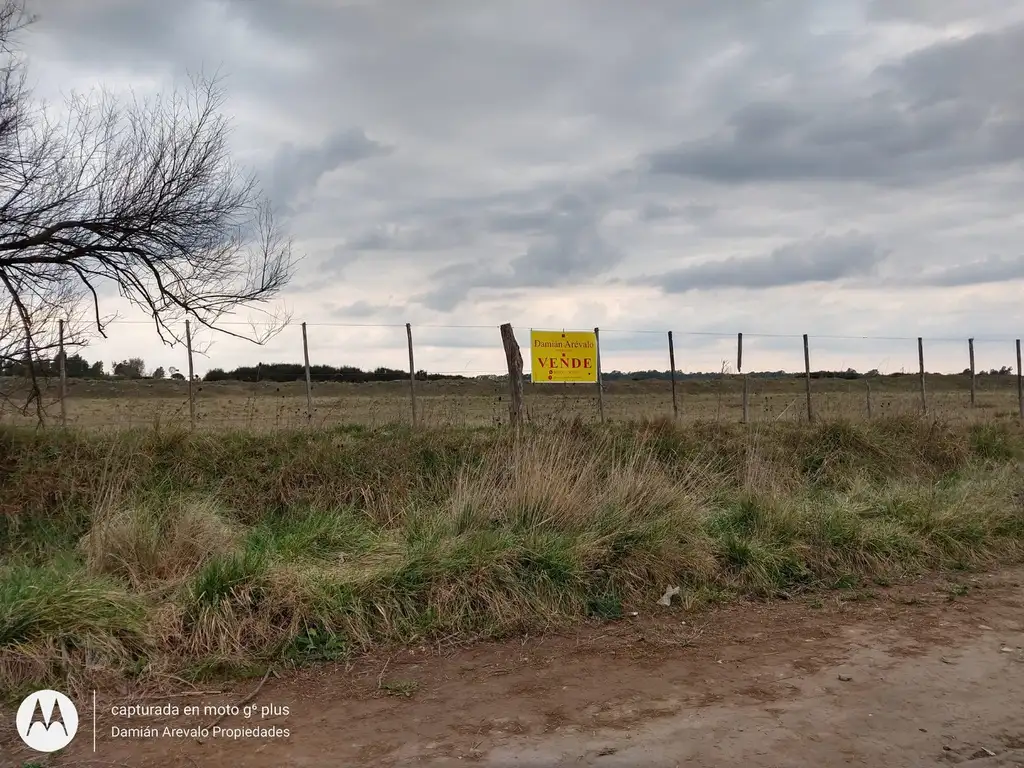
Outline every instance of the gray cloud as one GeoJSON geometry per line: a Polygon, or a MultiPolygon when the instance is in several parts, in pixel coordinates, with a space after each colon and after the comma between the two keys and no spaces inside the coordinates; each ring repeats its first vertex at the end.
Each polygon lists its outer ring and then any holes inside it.
{"type": "Polygon", "coordinates": [[[870,275],[885,257],[885,253],[873,239],[854,232],[841,236],[820,236],[807,240],[786,244],[761,257],[731,257],[674,270],[658,276],[644,278],[636,282],[661,287],[667,294],[719,288],[766,288],[816,282],[830,282],[853,276],[870,275]]]}
{"type": "Polygon", "coordinates": [[[642,206],[639,212],[640,219],[647,222],[653,222],[665,220],[683,220],[695,223],[705,222],[711,219],[717,210],[717,206],[697,203],[689,203],[681,205],[674,205],[651,201],[642,206]]]}
{"type": "Polygon", "coordinates": [[[283,144],[275,153],[268,176],[268,191],[272,198],[283,202],[290,207],[298,197],[312,190],[320,179],[342,166],[377,157],[387,156],[394,148],[368,138],[364,130],[350,129],[333,133],[317,146],[296,146],[290,143],[283,144]]]}
{"type": "Polygon", "coordinates": [[[474,288],[505,289],[532,287],[564,288],[574,280],[603,274],[623,260],[623,252],[608,242],[600,230],[600,214],[589,209],[584,201],[573,196],[566,196],[557,202],[555,213],[545,223],[545,231],[532,242],[523,253],[513,258],[505,265],[496,266],[486,262],[467,262],[450,265],[436,271],[430,276],[435,288],[412,298],[426,306],[439,311],[451,311],[466,299],[474,288]]]}
{"type": "Polygon", "coordinates": [[[533,211],[525,211],[509,212],[496,214],[490,218],[490,228],[496,232],[503,232],[533,234],[540,234],[552,225],[552,211],[535,210],[533,211]]]}
{"type": "Polygon", "coordinates": [[[985,18],[1006,11],[1008,4],[1000,0],[977,0],[967,3],[956,0],[870,0],[867,4],[867,18],[873,21],[898,21],[942,26],[947,24],[985,18]]]}
{"type": "Polygon", "coordinates": [[[352,318],[356,319],[377,318],[394,310],[395,306],[384,304],[377,304],[361,300],[352,303],[336,307],[332,310],[332,314],[337,317],[347,319],[352,318]]]}
{"type": "Polygon", "coordinates": [[[364,232],[345,242],[341,249],[352,258],[358,258],[358,252],[390,252],[441,251],[468,245],[479,235],[470,220],[456,216],[451,216],[442,221],[415,223],[408,226],[395,222],[378,225],[374,229],[364,232]]]}
{"type": "Polygon", "coordinates": [[[205,58],[203,49],[189,46],[189,40],[198,41],[203,38],[194,34],[203,30],[195,24],[211,6],[198,0],[184,0],[176,5],[174,13],[160,3],[140,3],[117,0],[96,0],[87,7],[76,0],[43,0],[31,4],[31,10],[38,16],[44,31],[60,37],[68,57],[76,61],[101,61],[112,54],[120,57],[144,59],[148,51],[156,61],[178,58],[183,51],[200,59],[205,58]],[[90,45],[89,39],[103,41],[101,46],[90,45]]]}
{"type": "Polygon", "coordinates": [[[825,180],[863,181],[897,185],[933,182],[970,171],[1024,160],[1024,82],[1010,74],[1024,68],[1024,25],[941,43],[910,54],[899,62],[877,68],[860,93],[840,99],[823,93],[813,100],[789,98],[750,102],[734,112],[723,127],[715,133],[649,154],[646,159],[651,173],[696,177],[724,183],[825,180]]]}
{"type": "MultiPolygon", "coordinates": [[[[1021,278],[1019,201],[1024,182],[1024,6],[1013,0],[795,0],[730,2],[655,0],[632,6],[615,0],[522,0],[507,3],[293,0],[184,0],[175,4],[124,0],[32,0],[42,20],[25,38],[40,96],[95,85],[148,92],[180,83],[189,69],[225,71],[234,147],[258,171],[306,257],[286,298],[304,319],[487,325],[514,316],[528,324],[703,327],[775,333],[813,329],[914,336],[945,323],[930,308],[975,329],[993,327],[990,316],[999,307],[1000,323],[1024,321],[1007,281],[1021,278]],[[743,308],[719,302],[716,288],[747,288],[743,308]]],[[[439,346],[432,364],[460,368],[461,356],[444,363],[439,346]]],[[[348,349],[370,337],[356,333],[340,342],[348,349]]],[[[441,342],[458,346],[458,330],[441,342]]]]}
{"type": "Polygon", "coordinates": [[[986,259],[926,272],[913,281],[905,280],[903,284],[912,283],[943,287],[976,285],[1024,279],[1024,256],[1010,258],[994,256],[986,259]]]}

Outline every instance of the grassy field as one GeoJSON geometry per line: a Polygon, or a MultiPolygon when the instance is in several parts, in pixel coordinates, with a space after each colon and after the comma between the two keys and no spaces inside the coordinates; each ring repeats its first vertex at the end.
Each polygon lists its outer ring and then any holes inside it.
{"type": "MultiPolygon", "coordinates": [[[[324,382],[314,384],[312,418],[308,417],[304,382],[274,383],[215,382],[198,384],[195,390],[197,427],[204,429],[293,429],[311,424],[318,428],[355,424],[372,427],[410,422],[411,408],[408,382],[390,382],[355,384],[324,382]]],[[[70,380],[66,405],[69,424],[94,428],[162,427],[189,423],[188,382],[164,380],[108,381],[70,380]]],[[[821,379],[812,381],[812,405],[815,415],[828,419],[865,420],[870,396],[872,417],[890,417],[922,413],[918,376],[907,375],[859,380],[821,379]]],[[[451,381],[417,382],[417,404],[420,423],[435,426],[490,426],[508,421],[506,385],[496,381],[451,381]]],[[[1014,376],[979,376],[975,407],[971,408],[968,376],[928,375],[926,382],[929,414],[954,423],[1018,419],[1017,381],[1014,376]]],[[[734,375],[715,380],[680,382],[677,386],[677,402],[681,420],[739,422],[742,417],[742,380],[734,375]]],[[[525,385],[527,417],[537,425],[555,419],[600,420],[597,393],[595,385],[525,385]]],[[[606,382],[604,398],[605,420],[619,422],[672,415],[672,395],[669,381],[626,381],[606,382]]],[[[748,379],[749,417],[751,422],[806,421],[805,385],[803,379],[748,379]]],[[[0,410],[0,424],[33,425],[35,416],[21,415],[9,406],[0,410]]],[[[53,423],[60,417],[55,387],[46,392],[48,420],[53,423]]],[[[24,382],[10,379],[0,383],[0,391],[15,392],[24,382]]]]}
{"type": "Polygon", "coordinates": [[[591,618],[612,620],[626,610],[650,611],[666,587],[679,585],[685,607],[742,595],[772,596],[804,589],[850,589],[942,568],[965,568],[1018,560],[1024,548],[1024,477],[1019,470],[1024,434],[1016,424],[945,424],[918,418],[876,418],[868,424],[826,420],[810,426],[781,421],[743,427],[732,423],[658,421],[597,426],[571,420],[530,427],[517,437],[504,428],[407,429],[401,426],[267,432],[46,430],[4,429],[0,440],[0,692],[15,693],[50,682],[68,688],[260,672],[266,665],[335,659],[386,643],[422,643],[533,631],[591,618]]]}

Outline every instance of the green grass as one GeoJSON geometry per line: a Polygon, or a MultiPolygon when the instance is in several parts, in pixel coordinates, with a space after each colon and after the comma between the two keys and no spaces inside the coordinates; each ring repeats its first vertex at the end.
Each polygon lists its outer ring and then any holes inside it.
{"type": "Polygon", "coordinates": [[[40,682],[57,679],[74,687],[87,667],[113,669],[129,677],[147,655],[146,622],[148,606],[144,597],[132,593],[115,580],[90,574],[80,565],[61,557],[48,566],[7,565],[0,572],[0,691],[23,692],[29,681],[40,682]]]}
{"type": "Polygon", "coordinates": [[[1015,426],[950,426],[904,418],[866,423],[779,424],[750,429],[710,422],[676,427],[667,422],[599,427],[568,423],[515,435],[493,429],[385,430],[243,434],[4,432],[0,444],[0,625],[0,690],[18,692],[45,684],[96,685],[122,679],[256,674],[268,664],[334,661],[381,644],[424,642],[441,637],[494,637],[588,620],[612,620],[654,604],[667,586],[679,585],[684,607],[738,595],[767,596],[804,590],[844,589],[851,599],[866,599],[871,587],[936,569],[966,569],[1019,559],[1024,541],[1024,482],[1018,468],[1024,437],[1015,426]]]}

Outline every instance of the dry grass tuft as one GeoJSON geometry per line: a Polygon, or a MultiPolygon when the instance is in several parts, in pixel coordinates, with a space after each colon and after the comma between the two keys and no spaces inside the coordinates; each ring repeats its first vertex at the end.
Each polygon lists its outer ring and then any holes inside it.
{"type": "Polygon", "coordinates": [[[442,637],[492,637],[588,619],[613,620],[627,609],[650,610],[667,585],[679,585],[688,610],[709,599],[847,587],[949,567],[970,568],[1020,557],[1024,543],[1024,481],[1018,469],[1024,437],[1016,426],[946,425],[903,417],[869,423],[763,424],[748,427],[712,422],[678,425],[666,420],[598,427],[570,419],[514,434],[492,429],[348,429],[330,432],[188,434],[143,432],[121,435],[4,433],[3,448],[9,482],[0,487],[0,506],[21,510],[0,522],[0,687],[14,692],[58,681],[67,686],[96,680],[247,674],[262,664],[336,659],[381,643],[423,642],[442,637]]]}
{"type": "Polygon", "coordinates": [[[229,554],[237,549],[240,538],[238,527],[227,521],[213,498],[173,501],[159,507],[152,505],[112,505],[98,511],[91,528],[80,542],[87,570],[91,573],[117,576],[126,579],[133,588],[140,589],[158,582],[177,581],[197,573],[211,558],[229,554]]]}

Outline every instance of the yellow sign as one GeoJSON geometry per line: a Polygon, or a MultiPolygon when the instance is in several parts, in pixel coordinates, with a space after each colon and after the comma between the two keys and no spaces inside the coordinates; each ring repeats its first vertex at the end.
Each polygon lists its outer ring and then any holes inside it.
{"type": "Polygon", "coordinates": [[[533,383],[597,383],[598,358],[597,339],[595,332],[531,331],[531,379],[533,383]]]}

